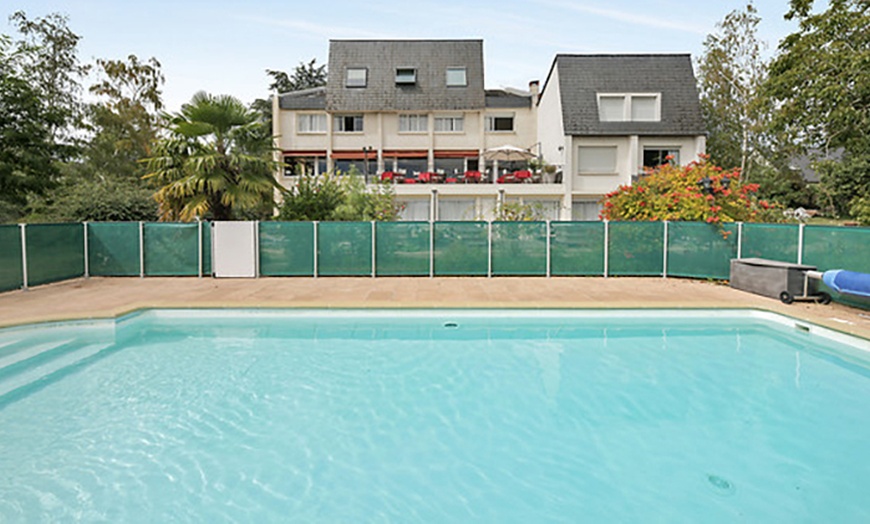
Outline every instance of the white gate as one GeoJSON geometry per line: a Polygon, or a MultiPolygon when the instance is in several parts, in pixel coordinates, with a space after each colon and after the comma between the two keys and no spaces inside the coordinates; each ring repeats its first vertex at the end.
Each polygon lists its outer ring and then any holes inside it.
{"type": "Polygon", "coordinates": [[[258,276],[257,222],[249,221],[235,221],[231,222],[212,222],[212,260],[214,276],[219,277],[253,278],[258,276]]]}

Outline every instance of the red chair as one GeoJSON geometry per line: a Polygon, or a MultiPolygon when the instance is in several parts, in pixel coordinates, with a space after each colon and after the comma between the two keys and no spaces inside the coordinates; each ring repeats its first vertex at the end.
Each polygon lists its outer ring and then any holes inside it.
{"type": "Polygon", "coordinates": [[[513,175],[517,181],[522,182],[530,182],[532,178],[532,173],[528,170],[521,170],[513,173],[513,175]]]}
{"type": "Polygon", "coordinates": [[[429,172],[423,172],[418,176],[418,180],[422,183],[430,183],[432,180],[433,174],[429,172]]]}
{"type": "Polygon", "coordinates": [[[474,171],[470,170],[465,172],[464,177],[466,183],[476,183],[480,181],[481,175],[480,171],[474,171]]]}
{"type": "Polygon", "coordinates": [[[395,174],[391,171],[386,171],[381,174],[380,179],[382,181],[391,181],[391,183],[394,179],[395,174]]]}
{"type": "Polygon", "coordinates": [[[458,181],[458,179],[454,177],[449,177],[444,181],[447,183],[457,183],[458,181]]]}
{"type": "Polygon", "coordinates": [[[516,180],[513,174],[507,174],[507,173],[502,175],[497,178],[497,183],[512,183],[516,182],[516,180]]]}

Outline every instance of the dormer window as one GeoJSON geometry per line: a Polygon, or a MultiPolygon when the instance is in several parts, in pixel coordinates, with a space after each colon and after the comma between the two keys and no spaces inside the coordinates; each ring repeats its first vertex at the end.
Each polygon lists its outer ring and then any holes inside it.
{"type": "Polygon", "coordinates": [[[346,87],[367,87],[367,68],[347,68],[346,73],[346,87]]]}
{"type": "Polygon", "coordinates": [[[416,85],[416,69],[412,68],[396,68],[396,74],[395,79],[396,85],[416,85]]]}
{"type": "Polygon", "coordinates": [[[462,67],[452,67],[446,69],[446,85],[449,87],[463,87],[467,86],[466,68],[462,67]]]}
{"type": "Polygon", "coordinates": [[[660,93],[620,94],[606,94],[598,93],[598,100],[599,118],[601,122],[657,122],[661,120],[660,93]]]}

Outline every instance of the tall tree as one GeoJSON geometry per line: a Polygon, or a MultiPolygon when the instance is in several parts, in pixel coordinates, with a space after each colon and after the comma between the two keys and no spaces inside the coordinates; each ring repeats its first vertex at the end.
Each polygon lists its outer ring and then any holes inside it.
{"type": "Polygon", "coordinates": [[[53,160],[61,154],[51,136],[52,130],[59,124],[58,116],[47,108],[39,94],[27,80],[18,74],[10,48],[12,39],[0,34],[0,216],[0,221],[16,220],[30,193],[41,192],[49,187],[58,172],[53,160]]]}
{"type": "MultiPolygon", "coordinates": [[[[324,86],[327,80],[326,64],[316,65],[316,58],[312,58],[309,62],[301,62],[296,67],[292,75],[288,75],[285,71],[267,69],[266,73],[273,79],[268,88],[272,92],[282,93],[324,86]]],[[[272,105],[270,99],[256,99],[252,104],[251,108],[261,114],[261,118],[271,126],[272,116],[272,105]]]]}
{"type": "Polygon", "coordinates": [[[301,62],[295,68],[292,76],[288,76],[286,72],[274,70],[266,70],[266,72],[273,80],[269,87],[270,91],[285,92],[296,91],[316,87],[325,86],[327,79],[326,64],[316,65],[316,58],[312,58],[309,62],[301,62]]]}
{"type": "Polygon", "coordinates": [[[51,129],[52,137],[57,141],[71,143],[77,135],[76,130],[81,122],[83,107],[81,99],[81,80],[87,74],[89,66],[79,63],[77,45],[81,38],[68,27],[68,17],[55,13],[29,20],[24,11],[17,11],[10,16],[10,20],[16,27],[22,38],[15,43],[15,57],[22,77],[26,78],[45,103],[54,123],[51,129]]]}
{"type": "Polygon", "coordinates": [[[740,167],[744,178],[749,178],[755,161],[761,160],[762,137],[765,121],[764,100],[759,94],[766,77],[766,64],[762,57],[765,44],[757,38],[757,28],[761,20],[754,5],[750,3],[742,10],[733,10],[718,24],[716,33],[708,35],[704,43],[704,52],[698,64],[701,106],[709,134],[706,149],[714,164],[730,167],[740,167]]]}
{"type": "Polygon", "coordinates": [[[148,177],[160,186],[156,194],[163,219],[191,220],[197,217],[230,220],[249,210],[256,209],[271,202],[273,191],[280,188],[272,176],[271,145],[270,130],[264,126],[254,111],[248,110],[238,99],[226,95],[214,96],[199,91],[177,114],[169,115],[168,136],[157,143],[154,154],[147,159],[148,177]]]}
{"type": "Polygon", "coordinates": [[[792,0],[786,18],[799,20],[799,31],[789,35],[780,43],[778,55],[771,65],[767,91],[778,107],[773,120],[774,129],[787,135],[805,151],[815,154],[824,160],[816,165],[821,175],[821,187],[827,201],[838,213],[848,213],[850,201],[870,195],[870,79],[870,3],[866,0],[829,0],[825,11],[813,12],[813,0],[792,0]]]}
{"type": "Polygon", "coordinates": [[[144,174],[144,167],[138,161],[150,155],[158,134],[159,112],[163,106],[161,88],[165,80],[159,63],[154,57],[142,62],[136,55],[131,55],[125,60],[112,60],[100,59],[96,61],[99,76],[99,80],[88,89],[91,93],[99,96],[99,100],[88,107],[89,124],[94,134],[85,150],[90,172],[100,176],[138,177],[144,174]]]}

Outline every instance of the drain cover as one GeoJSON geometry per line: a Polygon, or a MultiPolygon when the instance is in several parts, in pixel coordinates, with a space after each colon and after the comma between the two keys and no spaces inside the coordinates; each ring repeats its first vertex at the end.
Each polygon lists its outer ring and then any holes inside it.
{"type": "Polygon", "coordinates": [[[707,479],[709,483],[714,489],[718,493],[722,495],[730,495],[734,493],[735,487],[732,482],[723,477],[717,475],[707,474],[707,479]]]}

